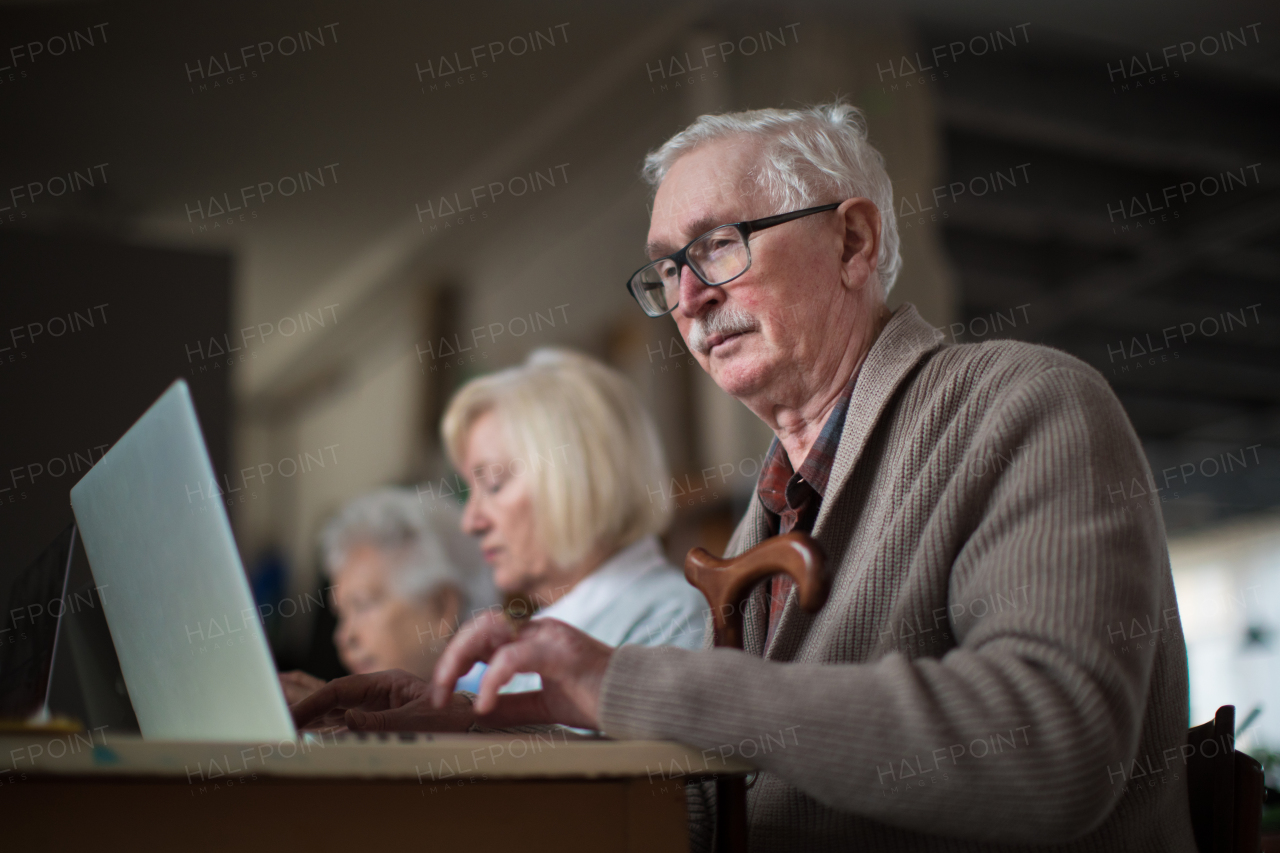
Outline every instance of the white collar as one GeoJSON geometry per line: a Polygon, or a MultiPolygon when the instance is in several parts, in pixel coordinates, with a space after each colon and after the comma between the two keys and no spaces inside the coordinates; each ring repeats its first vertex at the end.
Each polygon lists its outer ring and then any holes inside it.
{"type": "Polygon", "coordinates": [[[533,618],[555,618],[584,630],[591,622],[618,600],[627,589],[645,575],[666,569],[668,565],[662,553],[657,537],[650,535],[642,538],[618,552],[585,577],[561,598],[536,613],[533,618]]]}

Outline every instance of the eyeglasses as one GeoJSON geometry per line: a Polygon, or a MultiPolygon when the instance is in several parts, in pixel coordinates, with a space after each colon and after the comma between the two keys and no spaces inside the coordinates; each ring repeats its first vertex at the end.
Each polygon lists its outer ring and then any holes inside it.
{"type": "Polygon", "coordinates": [[[671,312],[678,306],[682,268],[687,265],[702,282],[709,286],[720,286],[734,280],[748,271],[752,261],[748,240],[752,233],[807,216],[836,209],[839,202],[775,215],[755,220],[722,225],[700,236],[679,251],[646,264],[632,275],[627,284],[628,290],[649,317],[659,317],[671,312]]]}

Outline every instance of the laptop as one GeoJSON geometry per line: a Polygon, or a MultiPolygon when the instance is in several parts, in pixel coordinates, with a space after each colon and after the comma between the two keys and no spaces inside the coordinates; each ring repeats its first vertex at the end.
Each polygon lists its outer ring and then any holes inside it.
{"type": "Polygon", "coordinates": [[[15,574],[10,566],[0,570],[0,728],[80,726],[86,729],[104,728],[118,734],[139,731],[102,610],[99,591],[93,580],[76,526],[73,521],[29,564],[15,574]]]}
{"type": "Polygon", "coordinates": [[[178,379],[71,490],[71,503],[125,682],[143,739],[248,742],[294,740],[297,736],[227,517],[187,384],[178,379]]]}
{"type": "Polygon", "coordinates": [[[71,524],[34,560],[13,576],[0,575],[0,718],[41,720],[49,717],[48,695],[55,650],[65,607],[67,586],[76,535],[75,525],[71,524]]]}

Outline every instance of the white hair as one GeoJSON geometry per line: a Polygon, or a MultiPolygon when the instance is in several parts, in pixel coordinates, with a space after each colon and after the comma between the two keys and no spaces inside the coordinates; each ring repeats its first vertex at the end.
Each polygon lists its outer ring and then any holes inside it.
{"type": "Polygon", "coordinates": [[[450,401],[442,422],[443,439],[454,464],[460,471],[471,427],[484,413],[493,412],[504,429],[514,461],[510,464],[514,474],[528,472],[535,526],[548,553],[562,566],[573,565],[596,546],[611,551],[628,546],[645,535],[663,532],[671,518],[670,502],[652,500],[670,477],[657,429],[632,383],[619,372],[594,359],[571,351],[545,348],[534,351],[522,365],[477,378],[462,387],[450,401]]]}
{"type": "Polygon", "coordinates": [[[780,213],[858,197],[869,198],[880,211],[881,227],[877,274],[885,295],[891,290],[901,268],[900,241],[894,211],[892,188],[882,155],[867,140],[867,122],[859,108],[840,101],[803,109],[764,109],[714,115],[703,115],[644,158],[643,176],[655,190],[677,159],[705,143],[739,135],[758,140],[764,145],[762,162],[750,172],[748,184],[759,188],[780,213]]]}
{"type": "Polygon", "coordinates": [[[460,512],[446,502],[434,501],[423,504],[416,491],[402,488],[385,488],[356,498],[325,526],[320,539],[329,576],[336,581],[352,551],[361,546],[373,546],[389,558],[392,591],[401,597],[412,600],[425,597],[441,585],[454,586],[463,599],[461,612],[488,607],[498,600],[489,574],[475,541],[460,530],[460,512]]]}

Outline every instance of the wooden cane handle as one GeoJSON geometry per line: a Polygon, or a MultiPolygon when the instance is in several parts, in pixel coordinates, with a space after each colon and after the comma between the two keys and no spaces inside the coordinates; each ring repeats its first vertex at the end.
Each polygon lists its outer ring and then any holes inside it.
{"type": "Polygon", "coordinates": [[[795,532],[768,539],[735,558],[727,559],[716,558],[702,548],[694,548],[688,553],[685,564],[685,578],[703,593],[712,610],[716,647],[743,648],[742,627],[744,603],[758,582],[777,573],[786,573],[794,580],[799,592],[799,604],[808,612],[817,612],[825,603],[829,589],[829,581],[823,569],[824,558],[820,547],[808,534],[795,532]]]}

